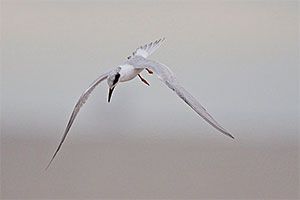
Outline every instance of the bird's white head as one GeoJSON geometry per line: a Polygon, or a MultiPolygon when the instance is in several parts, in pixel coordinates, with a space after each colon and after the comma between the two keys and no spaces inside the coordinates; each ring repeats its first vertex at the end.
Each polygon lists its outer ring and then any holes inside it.
{"type": "Polygon", "coordinates": [[[117,69],[111,71],[111,72],[108,76],[107,81],[109,88],[108,99],[108,101],[109,103],[114,89],[119,82],[120,78],[120,76],[121,76],[119,72],[120,70],[119,66],[118,68],[115,68],[117,69]]]}

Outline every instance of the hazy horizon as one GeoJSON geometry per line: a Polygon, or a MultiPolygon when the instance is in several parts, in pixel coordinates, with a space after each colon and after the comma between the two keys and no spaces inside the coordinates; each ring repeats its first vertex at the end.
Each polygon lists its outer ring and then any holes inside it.
{"type": "Polygon", "coordinates": [[[7,1],[1,1],[1,199],[43,198],[47,199],[66,198],[198,198],[232,198],[293,199],[299,198],[299,111],[299,2],[295,1],[116,1],[7,1]],[[43,171],[58,144],[74,105],[80,95],[94,79],[107,70],[123,62],[139,46],[161,38],[166,38],[163,44],[150,58],[166,64],[176,75],[181,84],[192,93],[217,121],[235,136],[235,141],[218,132],[195,113],[154,75],[142,73],[149,83],[150,88],[136,78],[130,82],[121,84],[115,89],[111,103],[107,103],[107,86],[106,82],[97,87],[79,114],[61,150],[48,171],[43,171]]]}

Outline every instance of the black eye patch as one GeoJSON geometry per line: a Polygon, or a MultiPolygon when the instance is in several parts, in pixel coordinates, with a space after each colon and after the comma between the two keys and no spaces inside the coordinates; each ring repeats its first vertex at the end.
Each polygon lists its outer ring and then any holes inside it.
{"type": "Polygon", "coordinates": [[[113,82],[113,85],[115,85],[118,81],[120,77],[120,74],[118,72],[115,76],[115,78],[113,82]]]}

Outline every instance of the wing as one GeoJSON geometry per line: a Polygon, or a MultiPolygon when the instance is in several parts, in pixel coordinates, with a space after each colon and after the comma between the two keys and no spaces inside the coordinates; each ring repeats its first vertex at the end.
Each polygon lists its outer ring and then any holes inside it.
{"type": "MultiPolygon", "coordinates": [[[[143,46],[141,46],[138,48],[133,52],[133,56],[141,56],[145,58],[146,58],[159,48],[164,40],[166,39],[164,38],[157,40],[154,42],[152,42],[143,46]]],[[[130,57],[131,56],[127,57],[130,58],[130,57]]]]}
{"type": "Polygon", "coordinates": [[[160,63],[150,60],[139,57],[139,58],[136,59],[132,61],[132,65],[136,67],[137,68],[148,68],[154,71],[161,80],[171,89],[176,92],[179,97],[183,100],[197,113],[210,124],[215,128],[224,134],[232,138],[234,138],[231,134],[218,123],[207,111],[196,99],[177,82],[176,78],[170,69],[166,66],[160,63]]]}
{"type": "Polygon", "coordinates": [[[80,97],[75,106],[69,120],[63,135],[58,147],[57,148],[49,163],[46,168],[47,170],[60,149],[71,127],[79,111],[82,106],[86,101],[91,93],[99,83],[106,79],[109,73],[109,72],[102,75],[93,82],[83,93],[80,97]]]}

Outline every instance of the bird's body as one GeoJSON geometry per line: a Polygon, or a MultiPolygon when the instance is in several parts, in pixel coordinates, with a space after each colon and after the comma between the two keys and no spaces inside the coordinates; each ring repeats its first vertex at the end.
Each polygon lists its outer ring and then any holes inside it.
{"type": "Polygon", "coordinates": [[[83,93],[77,102],[74,108],[64,133],[59,145],[51,159],[47,167],[48,168],[58,152],[62,145],[79,111],[82,106],[86,101],[91,93],[97,85],[106,79],[108,84],[109,88],[108,102],[110,102],[111,97],[115,87],[120,82],[126,82],[131,80],[137,76],[146,84],[149,85],[149,83],[139,74],[145,69],[151,74],[154,72],[163,83],[164,83],[172,90],[186,103],[198,114],[206,121],[219,131],[228,136],[234,138],[229,132],[222,127],[192,95],[181,86],[172,72],[167,66],[158,62],[146,58],[153,53],[157,49],[158,49],[164,39],[161,39],[154,42],[140,47],[136,49],[130,57],[122,64],[112,69],[108,72],[103,74],[92,83],[83,93]]]}
{"type": "Polygon", "coordinates": [[[120,68],[119,75],[120,73],[120,82],[125,82],[133,79],[134,78],[144,70],[142,69],[137,69],[133,66],[127,63],[124,64],[119,66],[120,68]]]}

